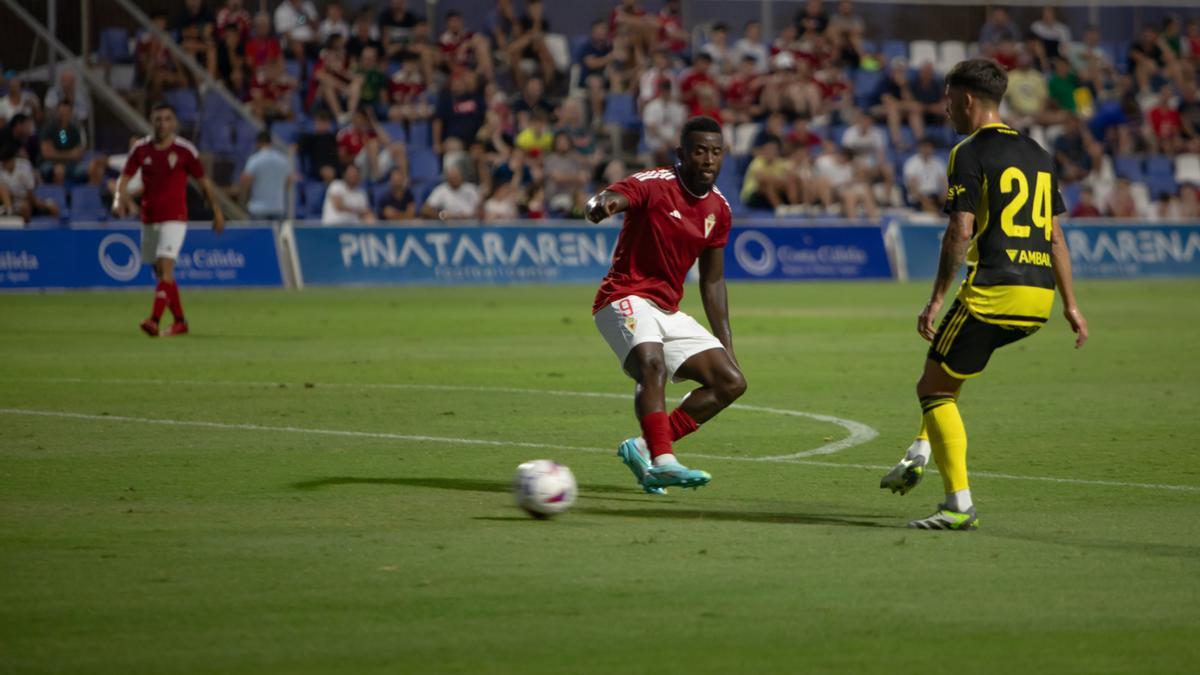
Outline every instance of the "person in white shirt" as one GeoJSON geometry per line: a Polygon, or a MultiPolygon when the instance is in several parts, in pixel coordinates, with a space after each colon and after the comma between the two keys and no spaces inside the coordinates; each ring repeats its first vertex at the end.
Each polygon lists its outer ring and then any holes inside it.
{"type": "Polygon", "coordinates": [[[31,164],[27,159],[17,156],[15,146],[0,148],[0,211],[7,215],[19,215],[26,223],[35,215],[59,216],[58,206],[52,201],[39,199],[34,192],[37,185],[37,178],[31,164]]]}
{"type": "Polygon", "coordinates": [[[887,159],[886,151],[888,144],[886,135],[880,128],[875,126],[869,115],[860,111],[855,119],[854,124],[846,129],[842,136],[841,145],[852,153],[854,164],[862,181],[869,182],[882,181],[889,190],[894,183],[894,173],[887,159]]]}
{"type": "Polygon", "coordinates": [[[723,23],[716,23],[709,31],[709,41],[700,49],[711,57],[716,71],[721,74],[728,75],[734,70],[735,66],[740,60],[735,60],[733,51],[728,44],[728,26],[723,23]]]}
{"type": "Polygon", "coordinates": [[[660,82],[659,94],[644,106],[642,114],[645,146],[653,156],[658,165],[672,164],[670,154],[678,144],[679,135],[688,117],[687,109],[673,96],[670,82],[660,82]]]}
{"type": "Polygon", "coordinates": [[[1030,32],[1041,41],[1045,53],[1039,54],[1039,59],[1046,63],[1052,58],[1060,55],[1060,49],[1065,48],[1071,40],[1071,32],[1069,27],[1064,23],[1058,20],[1054,6],[1044,6],[1042,13],[1042,18],[1031,25],[1030,32]]]}
{"type": "Polygon", "coordinates": [[[23,88],[23,84],[18,78],[14,77],[8,80],[8,94],[0,98],[0,126],[4,126],[15,114],[22,113],[35,120],[40,118],[41,107],[37,96],[32,92],[23,88]]]}
{"type": "Polygon", "coordinates": [[[743,36],[734,44],[732,57],[735,63],[740,63],[745,57],[750,56],[755,60],[756,64],[755,72],[760,74],[768,71],[769,50],[762,40],[762,31],[760,22],[751,20],[745,24],[743,36]]]}
{"type": "Polygon", "coordinates": [[[63,67],[59,73],[58,82],[47,90],[44,100],[44,110],[54,110],[61,99],[72,100],[74,121],[82,124],[87,120],[90,114],[90,105],[88,91],[84,84],[78,77],[74,69],[69,67],[63,67]]]}
{"type": "Polygon", "coordinates": [[[931,141],[922,139],[919,144],[917,153],[905,161],[903,168],[903,175],[910,205],[928,213],[941,214],[947,188],[947,176],[945,163],[933,153],[934,147],[931,141]]]}
{"type": "Polygon", "coordinates": [[[323,45],[331,35],[339,35],[344,39],[348,40],[351,34],[349,24],[345,21],[341,5],[336,2],[331,2],[326,6],[325,11],[326,12],[324,20],[320,23],[317,34],[318,41],[323,45]]]}
{"type": "Polygon", "coordinates": [[[327,189],[323,206],[322,225],[373,224],[376,219],[370,207],[368,196],[361,184],[361,176],[357,166],[351,164],[345,168],[342,179],[334,180],[327,189]]]}
{"type": "Polygon", "coordinates": [[[274,29],[294,58],[301,61],[305,60],[305,51],[308,46],[316,41],[320,18],[314,4],[309,0],[284,0],[274,12],[274,29]]]}
{"type": "Polygon", "coordinates": [[[445,173],[445,181],[437,186],[422,207],[422,216],[430,219],[453,220],[474,219],[478,217],[481,198],[477,185],[465,182],[461,170],[456,166],[450,166],[445,173]]]}
{"type": "Polygon", "coordinates": [[[831,209],[834,204],[840,202],[843,216],[849,218],[856,217],[860,207],[865,213],[866,217],[873,220],[879,217],[878,208],[871,190],[865,182],[855,180],[855,170],[852,162],[850,149],[834,145],[831,141],[826,141],[823,154],[815,161],[814,166],[818,182],[817,189],[821,200],[827,210],[831,209]]]}

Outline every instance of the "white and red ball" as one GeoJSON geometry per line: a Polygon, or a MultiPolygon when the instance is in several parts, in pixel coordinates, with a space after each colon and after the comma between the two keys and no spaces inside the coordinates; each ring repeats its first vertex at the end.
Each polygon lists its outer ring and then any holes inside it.
{"type": "Polygon", "coordinates": [[[566,466],[550,460],[532,460],[519,465],[514,478],[513,491],[517,506],[536,518],[545,518],[566,512],[573,504],[577,495],[577,485],[571,470],[566,466]]]}

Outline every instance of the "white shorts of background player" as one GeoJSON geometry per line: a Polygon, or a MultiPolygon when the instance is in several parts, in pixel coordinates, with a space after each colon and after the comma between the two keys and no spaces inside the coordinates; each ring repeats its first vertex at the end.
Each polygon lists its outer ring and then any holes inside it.
{"type": "Polygon", "coordinates": [[[152,264],[159,258],[177,259],[186,238],[187,226],[185,222],[177,221],[167,221],[162,223],[142,225],[141,250],[141,255],[145,264],[152,264]]]}

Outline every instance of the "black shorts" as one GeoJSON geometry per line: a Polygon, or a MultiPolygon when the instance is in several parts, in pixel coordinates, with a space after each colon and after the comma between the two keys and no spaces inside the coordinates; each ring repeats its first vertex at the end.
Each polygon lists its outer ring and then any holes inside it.
{"type": "Polygon", "coordinates": [[[942,320],[928,353],[928,358],[940,364],[947,373],[954,377],[962,379],[976,376],[981,374],[995,350],[1024,338],[1037,331],[1037,327],[1006,327],[982,321],[972,315],[962,303],[956,300],[942,320]]]}

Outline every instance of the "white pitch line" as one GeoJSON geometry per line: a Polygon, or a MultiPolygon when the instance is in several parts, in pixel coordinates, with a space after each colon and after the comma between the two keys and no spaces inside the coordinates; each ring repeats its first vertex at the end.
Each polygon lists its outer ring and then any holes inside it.
{"type": "MultiPolygon", "coordinates": [[[[472,445],[494,447],[516,447],[537,449],[566,450],[596,453],[610,453],[611,449],[513,441],[502,441],[388,433],[235,423],[227,423],[193,420],[180,420],[12,408],[0,408],[0,414],[49,417],[93,421],[139,423],[156,425],[231,430],[292,433],[329,436],[472,445]]],[[[1200,486],[1142,483],[1036,476],[1027,476],[986,472],[971,472],[974,477],[1094,486],[1150,489],[1167,491],[1200,492],[1200,486]]],[[[690,457],[730,461],[772,461],[809,466],[871,470],[886,470],[891,467],[873,465],[820,461],[791,458],[758,458],[714,456],[689,453],[690,457]]]]}
{"type": "MultiPolygon", "coordinates": [[[[878,432],[868,425],[852,420],[817,413],[733,403],[732,409],[804,418],[837,425],[847,430],[848,436],[840,440],[830,442],[813,449],[782,455],[752,458],[756,461],[781,461],[813,456],[830,455],[845,449],[866,443],[878,436],[878,432]]],[[[628,399],[630,395],[617,393],[504,387],[391,383],[313,383],[318,388],[348,388],[501,393],[584,397],[591,398],[628,399]]],[[[249,386],[278,387],[281,382],[214,380],[124,379],[47,378],[23,380],[13,378],[20,381],[31,381],[47,383],[137,385],[161,385],[170,384],[196,386],[249,386]]]]}

